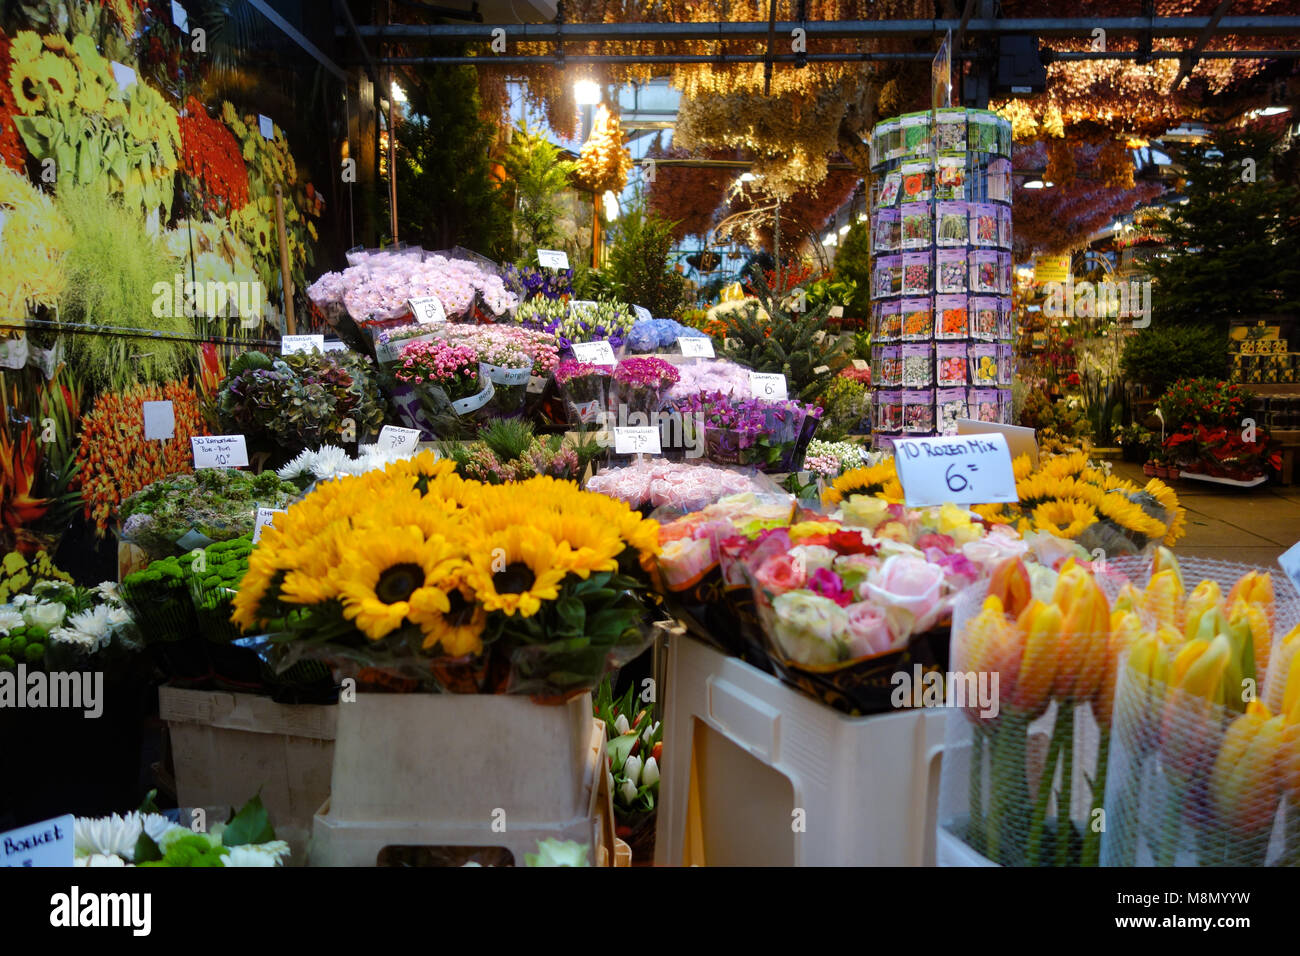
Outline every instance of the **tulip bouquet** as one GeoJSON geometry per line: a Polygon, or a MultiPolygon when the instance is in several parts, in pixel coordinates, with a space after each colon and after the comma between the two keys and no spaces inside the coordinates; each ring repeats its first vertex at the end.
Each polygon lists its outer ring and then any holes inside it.
{"type": "Polygon", "coordinates": [[[1106,787],[1106,810],[1111,822],[1102,845],[1102,863],[1109,865],[1300,865],[1300,611],[1291,588],[1283,581],[1277,596],[1269,573],[1249,570],[1229,586],[1239,569],[1206,562],[1201,570],[1207,576],[1188,593],[1184,586],[1192,571],[1167,558],[1157,562],[1144,592],[1128,588],[1117,597],[1113,643],[1123,654],[1116,687],[1111,746],[1116,755],[1106,787]]]}
{"type": "Polygon", "coordinates": [[[601,301],[576,307],[567,301],[537,298],[528,302],[518,310],[517,316],[524,327],[555,334],[562,349],[570,349],[573,343],[607,339],[615,352],[622,346],[635,321],[635,315],[629,306],[620,303],[601,301]]]}
{"type": "Polygon", "coordinates": [[[607,783],[613,797],[617,836],[632,844],[635,856],[653,849],[654,836],[653,823],[658,800],[663,730],[662,722],[654,719],[652,709],[639,708],[636,684],[630,685],[618,700],[614,700],[610,677],[605,677],[593,700],[595,715],[606,723],[607,738],[607,783]]]}

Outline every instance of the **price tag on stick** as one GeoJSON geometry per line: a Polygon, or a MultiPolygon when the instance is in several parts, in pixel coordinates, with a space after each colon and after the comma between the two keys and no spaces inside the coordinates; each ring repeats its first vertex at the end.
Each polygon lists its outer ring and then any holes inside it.
{"type": "Polygon", "coordinates": [[[617,361],[610,343],[606,340],[599,340],[591,342],[576,342],[572,344],[575,357],[579,362],[598,365],[615,366],[617,361]]]}
{"type": "Polygon", "coordinates": [[[784,400],[788,398],[788,389],[786,380],[784,375],[779,373],[762,373],[750,371],[749,376],[752,396],[756,398],[776,400],[784,400]]]}
{"type": "Polygon", "coordinates": [[[565,270],[569,269],[569,263],[566,252],[558,250],[548,250],[538,249],[538,262],[541,267],[546,268],[565,270]]]}
{"type": "Polygon", "coordinates": [[[946,436],[923,438],[897,438],[893,440],[896,467],[908,507],[927,507],[950,503],[961,504],[1015,502],[1019,500],[1010,455],[1005,436],[994,433],[975,436],[946,436]]]}
{"type": "Polygon", "coordinates": [[[711,339],[701,336],[682,336],[677,340],[683,356],[689,356],[711,358],[715,356],[715,351],[711,339]]]}
{"type": "Polygon", "coordinates": [[[378,448],[383,451],[412,452],[416,449],[422,433],[417,429],[404,428],[390,425],[385,425],[381,430],[377,442],[378,448]]]}
{"type": "Polygon", "coordinates": [[[277,514],[285,513],[285,509],[275,509],[258,507],[256,515],[252,543],[257,544],[265,527],[273,525],[274,517],[277,514]]]}
{"type": "Polygon", "coordinates": [[[241,435],[195,436],[191,438],[192,449],[195,468],[224,467],[243,467],[249,464],[245,436],[241,435]]]}
{"type": "Polygon", "coordinates": [[[615,454],[661,454],[660,429],[656,426],[638,426],[636,427],[618,427],[614,428],[615,454]]]}
{"type": "Polygon", "coordinates": [[[429,324],[446,321],[446,315],[443,305],[437,297],[432,296],[413,298],[409,300],[409,307],[417,322],[421,324],[429,324]]]}

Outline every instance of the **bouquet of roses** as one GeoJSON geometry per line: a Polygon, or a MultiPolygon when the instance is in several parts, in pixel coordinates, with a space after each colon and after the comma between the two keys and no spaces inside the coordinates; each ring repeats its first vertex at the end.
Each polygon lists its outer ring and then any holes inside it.
{"type": "Polygon", "coordinates": [[[616,367],[613,374],[614,390],[612,401],[628,414],[639,413],[647,416],[647,424],[654,424],[654,418],[664,405],[667,390],[679,380],[679,374],[676,366],[662,359],[652,357],[623,359],[616,367]]]}
{"type": "Polygon", "coordinates": [[[608,388],[612,370],[609,366],[582,363],[572,360],[565,360],[559,364],[555,373],[555,380],[564,397],[566,412],[571,423],[585,425],[597,422],[608,406],[608,388]]]}

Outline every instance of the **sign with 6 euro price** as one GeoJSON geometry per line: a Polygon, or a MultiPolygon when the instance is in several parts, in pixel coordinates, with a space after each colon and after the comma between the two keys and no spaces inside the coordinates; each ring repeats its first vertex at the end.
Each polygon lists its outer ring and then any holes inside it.
{"type": "Polygon", "coordinates": [[[947,503],[962,504],[1016,502],[1018,498],[1010,454],[1005,437],[1000,434],[983,434],[976,436],[944,436],[893,440],[896,469],[909,507],[929,507],[947,503]]]}

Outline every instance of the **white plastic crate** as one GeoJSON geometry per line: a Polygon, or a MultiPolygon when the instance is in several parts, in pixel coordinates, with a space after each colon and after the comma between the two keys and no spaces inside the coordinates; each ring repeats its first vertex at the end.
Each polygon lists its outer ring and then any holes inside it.
{"type": "Polygon", "coordinates": [[[665,714],[664,758],[656,846],[656,865],[931,865],[934,861],[934,834],[945,711],[919,710],[854,718],[843,715],[734,657],[728,657],[693,639],[677,637],[670,641],[665,714]]]}
{"type": "Polygon", "coordinates": [[[525,697],[502,695],[358,694],[356,702],[341,704],[330,797],[315,816],[311,854],[312,865],[374,866],[385,847],[506,847],[520,866],[541,839],[575,840],[592,846],[592,863],[598,863],[607,840],[598,812],[604,768],[604,724],[593,718],[589,693],[557,706],[536,705],[525,697]]]}

